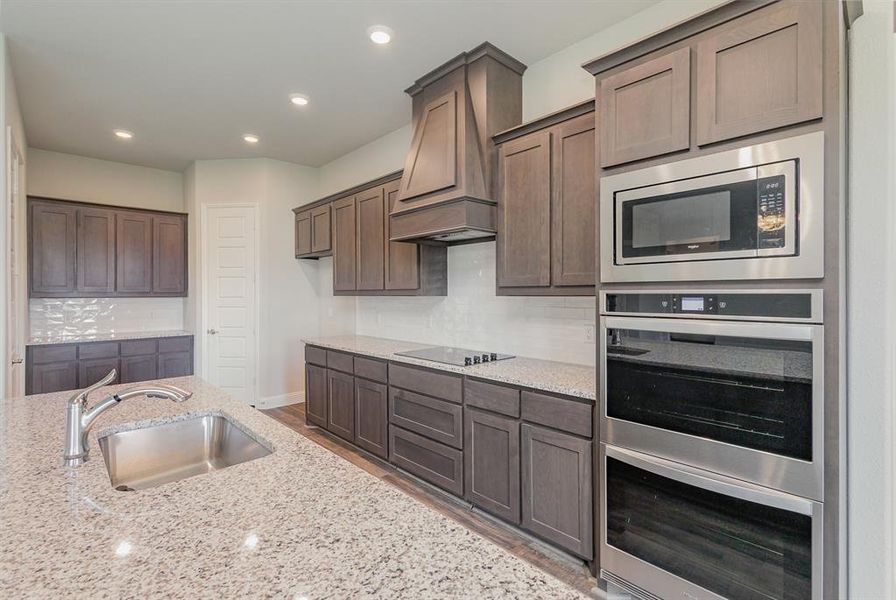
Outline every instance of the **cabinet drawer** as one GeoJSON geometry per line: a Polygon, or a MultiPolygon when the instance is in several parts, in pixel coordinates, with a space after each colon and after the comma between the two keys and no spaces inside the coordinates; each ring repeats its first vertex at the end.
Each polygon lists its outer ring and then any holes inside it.
{"type": "Polygon", "coordinates": [[[192,336],[180,337],[162,338],[158,340],[158,353],[177,352],[187,352],[192,350],[193,344],[193,340],[192,336]]]}
{"type": "Polygon", "coordinates": [[[305,350],[305,362],[308,363],[320,366],[326,366],[326,350],[316,347],[306,345],[305,350]]]}
{"type": "Polygon", "coordinates": [[[581,402],[533,392],[523,391],[521,395],[521,418],[526,421],[540,424],[586,437],[592,437],[592,411],[593,407],[591,402],[581,402]]]}
{"type": "Polygon", "coordinates": [[[462,407],[456,404],[406,391],[389,387],[389,417],[390,423],[399,425],[404,428],[457,448],[463,448],[463,428],[462,407]]]}
{"type": "Polygon", "coordinates": [[[117,357],[119,353],[119,342],[98,342],[96,343],[82,344],[78,346],[78,358],[82,360],[87,359],[108,358],[117,357]]]}
{"type": "Polygon", "coordinates": [[[345,353],[332,351],[329,350],[326,352],[327,356],[327,364],[328,368],[344,372],[349,374],[353,374],[353,356],[345,353]]]}
{"type": "Polygon", "coordinates": [[[502,414],[513,417],[520,417],[520,391],[515,388],[470,379],[466,380],[464,392],[464,405],[472,406],[502,414]]]}
{"type": "Polygon", "coordinates": [[[389,454],[391,463],[413,474],[458,496],[463,496],[463,453],[457,450],[390,424],[390,433],[389,454]]]}
{"type": "Polygon", "coordinates": [[[62,346],[35,346],[31,347],[31,362],[34,364],[45,364],[49,363],[69,361],[77,359],[77,345],[64,345],[62,346]]]}
{"type": "Polygon", "coordinates": [[[383,383],[387,383],[387,362],[358,356],[354,356],[354,374],[359,377],[383,383]]]}
{"type": "Polygon", "coordinates": [[[146,339],[140,340],[124,341],[120,343],[120,356],[136,356],[154,354],[158,352],[158,340],[154,339],[146,339]]]}
{"type": "Polygon", "coordinates": [[[426,370],[420,368],[410,367],[389,362],[389,381],[390,385],[444,399],[453,402],[462,403],[462,376],[426,370]]]}

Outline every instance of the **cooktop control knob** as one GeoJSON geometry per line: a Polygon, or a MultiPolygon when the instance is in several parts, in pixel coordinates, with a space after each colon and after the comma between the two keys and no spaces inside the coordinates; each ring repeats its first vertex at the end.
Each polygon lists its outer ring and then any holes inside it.
{"type": "Polygon", "coordinates": [[[473,358],[473,363],[476,364],[480,363],[481,361],[481,357],[477,355],[474,355],[473,358]]]}
{"type": "Polygon", "coordinates": [[[493,362],[494,361],[498,359],[498,357],[497,353],[494,353],[494,352],[490,354],[490,358],[493,362]]]}
{"type": "Polygon", "coordinates": [[[481,356],[482,362],[488,362],[490,359],[489,354],[485,353],[484,352],[481,356]]]}
{"type": "Polygon", "coordinates": [[[465,357],[464,358],[464,365],[467,366],[471,365],[472,363],[472,361],[471,357],[467,356],[465,357]]]}

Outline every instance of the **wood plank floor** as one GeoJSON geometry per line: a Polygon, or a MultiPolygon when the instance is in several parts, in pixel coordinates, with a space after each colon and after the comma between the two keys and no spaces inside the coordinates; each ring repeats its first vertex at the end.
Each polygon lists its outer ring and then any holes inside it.
{"type": "Polygon", "coordinates": [[[279,421],[295,431],[362,469],[395,487],[429,507],[448,517],[508,551],[583,593],[598,598],[605,598],[605,592],[599,590],[597,581],[591,577],[586,566],[579,561],[559,552],[555,552],[545,545],[472,509],[469,505],[435,489],[423,486],[416,480],[387,463],[352,446],[323,430],[305,425],[304,404],[295,404],[284,407],[260,411],[279,421]]]}

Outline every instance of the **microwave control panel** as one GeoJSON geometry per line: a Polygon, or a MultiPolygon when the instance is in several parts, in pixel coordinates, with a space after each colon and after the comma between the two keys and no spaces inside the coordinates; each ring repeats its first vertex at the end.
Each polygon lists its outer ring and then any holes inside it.
{"type": "Polygon", "coordinates": [[[785,226],[787,217],[785,207],[785,178],[783,174],[770,177],[765,177],[757,180],[757,245],[758,249],[781,248],[785,246],[785,226]]]}

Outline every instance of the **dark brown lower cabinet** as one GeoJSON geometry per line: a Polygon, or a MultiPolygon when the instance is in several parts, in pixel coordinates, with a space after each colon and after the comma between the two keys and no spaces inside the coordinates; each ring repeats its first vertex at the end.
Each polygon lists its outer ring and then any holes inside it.
{"type": "Polygon", "coordinates": [[[592,441],[571,435],[525,423],[521,427],[522,527],[586,559],[593,558],[592,503],[592,441]]]}
{"type": "Polygon", "coordinates": [[[158,356],[158,378],[182,377],[192,373],[192,352],[183,351],[178,352],[160,353],[158,356]]]}
{"type": "Polygon", "coordinates": [[[328,415],[326,429],[351,443],[355,441],[355,413],[354,376],[332,370],[327,371],[327,396],[328,400],[327,407],[328,415]]]}
{"type": "Polygon", "coordinates": [[[388,404],[387,385],[355,377],[355,443],[360,447],[384,459],[388,459],[388,404]]]}
{"type": "Polygon", "coordinates": [[[125,356],[120,359],[120,379],[121,383],[128,383],[158,379],[158,360],[157,355],[152,354],[141,356],[125,356]]]}
{"type": "Polygon", "coordinates": [[[443,488],[459,496],[463,496],[463,452],[391,424],[389,430],[389,461],[426,481],[443,488]]]}
{"type": "Polygon", "coordinates": [[[516,524],[520,524],[520,425],[517,419],[489,413],[466,407],[465,412],[464,442],[465,450],[465,484],[467,500],[493,514],[516,524]]]}
{"type": "Polygon", "coordinates": [[[36,364],[31,366],[30,375],[27,380],[28,389],[25,394],[35,394],[78,389],[78,363],[75,359],[67,362],[44,364],[36,364]]]}
{"type": "Polygon", "coordinates": [[[305,395],[306,407],[306,422],[320,427],[327,427],[327,370],[323,367],[306,363],[305,395]]]}
{"type": "MultiPolygon", "coordinates": [[[[79,387],[84,388],[94,384],[101,380],[112,370],[119,371],[119,360],[116,356],[115,358],[104,358],[79,361],[79,387]]],[[[118,373],[110,385],[121,382],[118,373]]]]}

